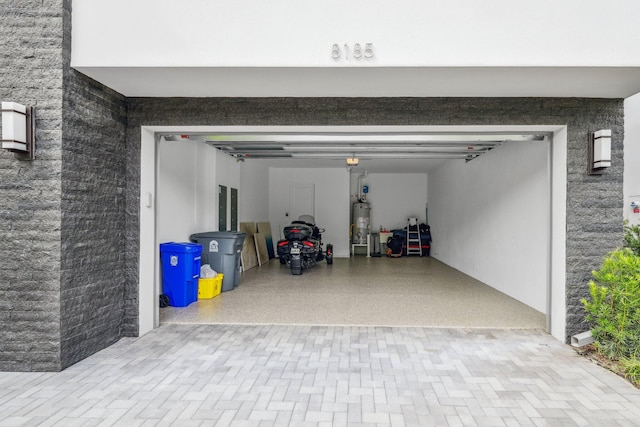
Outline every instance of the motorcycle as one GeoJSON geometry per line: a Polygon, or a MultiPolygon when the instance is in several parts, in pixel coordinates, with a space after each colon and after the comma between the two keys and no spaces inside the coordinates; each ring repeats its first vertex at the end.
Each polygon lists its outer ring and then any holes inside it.
{"type": "Polygon", "coordinates": [[[333,245],[327,244],[326,252],[323,253],[321,235],[326,230],[318,228],[315,224],[315,219],[309,215],[302,215],[298,220],[292,221],[292,223],[284,228],[284,239],[278,241],[277,250],[280,264],[285,265],[289,263],[292,275],[300,275],[304,269],[308,269],[325,258],[328,265],[333,264],[333,245]]]}

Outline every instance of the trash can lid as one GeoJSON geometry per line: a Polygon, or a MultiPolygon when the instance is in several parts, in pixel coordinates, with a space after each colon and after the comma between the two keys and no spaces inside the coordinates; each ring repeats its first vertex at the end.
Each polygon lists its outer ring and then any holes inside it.
{"type": "Polygon", "coordinates": [[[160,250],[163,254],[165,252],[182,253],[197,253],[202,252],[202,245],[197,243],[187,242],[166,242],[160,244],[160,250]]]}
{"type": "Polygon", "coordinates": [[[213,232],[205,232],[192,234],[190,237],[191,240],[204,239],[233,239],[244,238],[247,234],[243,232],[231,231],[215,231],[213,232]]]}

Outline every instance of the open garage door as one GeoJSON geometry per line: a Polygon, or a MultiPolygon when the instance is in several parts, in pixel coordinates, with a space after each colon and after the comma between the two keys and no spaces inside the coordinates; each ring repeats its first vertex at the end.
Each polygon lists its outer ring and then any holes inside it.
{"type": "MultiPolygon", "coordinates": [[[[361,160],[359,167],[378,179],[387,174],[427,173],[429,190],[425,192],[429,207],[429,220],[434,238],[432,255],[436,259],[532,308],[550,318],[553,312],[564,313],[563,299],[554,309],[552,293],[553,269],[551,252],[557,235],[552,237],[552,185],[558,185],[552,174],[553,128],[532,129],[504,127],[497,129],[452,128],[447,130],[419,127],[372,127],[330,128],[306,127],[201,129],[161,132],[154,128],[153,150],[161,140],[180,144],[187,140],[194,145],[194,166],[204,157],[197,154],[203,143],[215,149],[215,155],[231,157],[243,168],[250,167],[252,162],[270,165],[267,169],[310,168],[317,170],[339,170],[346,175],[344,158],[358,156],[361,160]],[[319,136],[331,136],[330,142],[320,142],[319,136]],[[318,148],[333,150],[333,154],[318,152],[318,148]],[[341,134],[344,140],[340,142],[335,138],[341,134]],[[275,143],[283,134],[288,137],[275,143]]],[[[175,153],[169,159],[159,155],[155,179],[164,172],[163,163],[175,163],[175,153]]],[[[160,182],[156,196],[160,207],[164,188],[160,182]]],[[[159,290],[158,269],[155,265],[155,294],[159,290]]],[[[332,204],[343,203],[348,211],[350,200],[346,197],[344,201],[332,200],[332,204]]],[[[252,183],[239,183],[241,199],[245,188],[252,183]]],[[[157,325],[159,317],[155,308],[153,324],[157,325]]],[[[386,282],[393,283],[394,277],[386,277],[386,282]]],[[[351,174],[361,173],[357,168],[351,174]]],[[[416,278],[422,274],[416,269],[416,278]]],[[[346,233],[344,227],[337,232],[346,233]]]]}

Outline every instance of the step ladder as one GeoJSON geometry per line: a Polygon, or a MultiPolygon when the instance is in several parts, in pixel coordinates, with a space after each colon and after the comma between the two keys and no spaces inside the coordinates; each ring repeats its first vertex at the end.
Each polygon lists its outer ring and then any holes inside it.
{"type": "Polygon", "coordinates": [[[417,255],[422,256],[422,247],[421,236],[419,226],[416,222],[409,219],[407,226],[407,231],[406,242],[407,248],[406,252],[407,256],[412,255],[417,255]]]}

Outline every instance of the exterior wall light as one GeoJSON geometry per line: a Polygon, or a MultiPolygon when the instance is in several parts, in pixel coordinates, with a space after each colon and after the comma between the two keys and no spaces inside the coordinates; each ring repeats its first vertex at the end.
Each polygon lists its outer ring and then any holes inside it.
{"type": "Polygon", "coordinates": [[[606,169],[611,166],[611,141],[612,131],[608,129],[589,132],[588,157],[588,171],[589,175],[598,175],[603,174],[606,169]]]}
{"type": "Polygon", "coordinates": [[[33,160],[35,148],[35,111],[34,107],[27,107],[18,103],[8,102],[2,102],[1,106],[2,112],[2,133],[1,148],[14,152],[19,159],[24,160],[33,160]]]}

